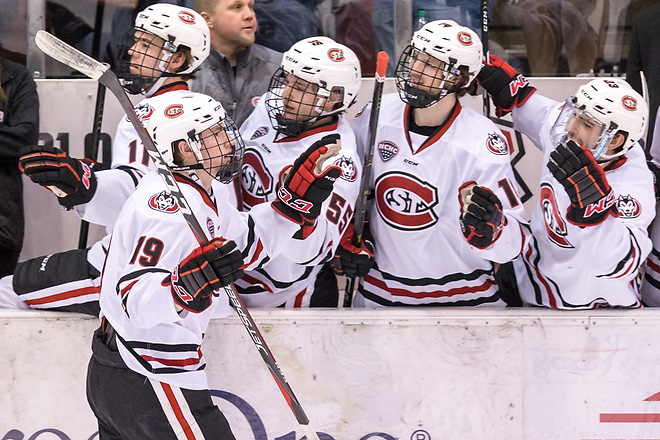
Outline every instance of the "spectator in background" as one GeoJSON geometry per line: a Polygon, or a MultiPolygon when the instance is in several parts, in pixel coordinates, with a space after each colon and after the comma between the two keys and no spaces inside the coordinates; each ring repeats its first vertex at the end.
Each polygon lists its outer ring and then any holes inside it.
{"type": "Polygon", "coordinates": [[[319,35],[320,27],[319,20],[316,14],[316,8],[323,0],[254,0],[254,9],[259,25],[256,35],[256,42],[279,52],[285,52],[296,42],[308,37],[319,35]]]}
{"type": "Polygon", "coordinates": [[[18,167],[19,152],[22,147],[37,144],[39,135],[39,100],[35,83],[25,67],[3,58],[0,46],[0,188],[2,192],[2,203],[0,203],[0,277],[12,274],[17,264],[23,243],[24,233],[23,188],[22,177],[18,167]]]}
{"type": "MultiPolygon", "coordinates": [[[[660,27],[660,5],[655,5],[642,10],[636,15],[632,27],[626,74],[626,79],[638,93],[642,93],[641,79],[640,72],[644,72],[648,86],[650,123],[645,147],[647,151],[652,143],[655,123],[655,118],[660,102],[660,40],[657,35],[660,27]]],[[[660,156],[654,159],[660,160],[660,156]]]]}
{"type": "Polygon", "coordinates": [[[192,82],[192,90],[211,96],[220,102],[239,127],[252,112],[257,100],[268,88],[271,76],[278,68],[282,58],[281,54],[258,44],[254,44],[257,23],[252,0],[195,0],[194,7],[206,21],[211,35],[211,53],[197,73],[197,79],[192,82]]]}

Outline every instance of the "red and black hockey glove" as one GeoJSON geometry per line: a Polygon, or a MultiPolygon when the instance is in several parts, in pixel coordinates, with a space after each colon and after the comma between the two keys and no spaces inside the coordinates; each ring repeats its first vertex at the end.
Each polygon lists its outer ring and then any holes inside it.
{"type": "Polygon", "coordinates": [[[497,117],[502,117],[509,113],[514,107],[520,107],[536,89],[529,84],[527,79],[506,62],[499,57],[490,55],[489,60],[482,68],[476,78],[479,84],[488,92],[497,108],[496,113],[497,117]]]}
{"type": "Polygon", "coordinates": [[[341,174],[341,169],[332,164],[331,158],[337,154],[341,148],[339,134],[333,134],[324,137],[316,142],[295,161],[293,166],[283,171],[284,181],[277,191],[277,199],[272,202],[272,207],[279,213],[290,220],[302,226],[309,226],[314,225],[320,213],[323,202],[329,197],[333,190],[334,183],[341,174]],[[323,166],[326,162],[331,165],[323,166]]]}
{"type": "Polygon", "coordinates": [[[472,184],[464,186],[459,189],[459,198],[461,205],[461,214],[460,221],[462,232],[469,243],[476,248],[483,249],[487,248],[499,238],[503,227],[506,223],[506,218],[503,213],[502,209],[502,205],[498,197],[488,188],[472,184]]]}
{"type": "Polygon", "coordinates": [[[34,182],[52,191],[58,198],[60,205],[69,210],[75,206],[89,202],[96,191],[97,183],[93,168],[96,164],[88,159],[79,160],[72,158],[65,152],[55,147],[30,146],[21,149],[19,161],[19,170],[34,182]]]}
{"type": "Polygon", "coordinates": [[[232,241],[226,241],[216,237],[208,244],[194,250],[178,265],[171,277],[172,287],[172,293],[175,303],[181,307],[194,313],[201,313],[211,305],[213,292],[236,281],[243,276],[243,270],[241,269],[244,264],[241,252],[236,249],[236,243],[232,241]]]}
{"type": "Polygon", "coordinates": [[[340,276],[344,275],[350,278],[364,277],[376,263],[374,258],[375,250],[372,241],[363,235],[359,248],[352,245],[354,233],[353,223],[350,223],[340,241],[339,247],[337,249],[331,263],[336,274],[340,276]]]}
{"type": "Polygon", "coordinates": [[[572,223],[581,226],[592,226],[600,223],[606,219],[609,214],[616,214],[616,200],[602,168],[596,161],[591,152],[583,148],[573,141],[569,139],[565,144],[560,143],[551,154],[547,167],[555,178],[565,189],[571,202],[566,218],[572,223]]]}

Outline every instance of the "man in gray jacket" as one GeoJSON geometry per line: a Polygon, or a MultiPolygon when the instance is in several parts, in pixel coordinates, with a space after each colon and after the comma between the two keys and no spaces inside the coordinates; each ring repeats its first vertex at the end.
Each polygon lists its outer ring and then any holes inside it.
{"type": "Polygon", "coordinates": [[[201,14],[209,26],[212,46],[210,55],[197,73],[191,90],[209,95],[222,103],[230,117],[240,126],[252,112],[258,98],[268,90],[270,79],[281,63],[282,54],[254,43],[257,23],[251,0],[195,0],[194,9],[201,14]]]}

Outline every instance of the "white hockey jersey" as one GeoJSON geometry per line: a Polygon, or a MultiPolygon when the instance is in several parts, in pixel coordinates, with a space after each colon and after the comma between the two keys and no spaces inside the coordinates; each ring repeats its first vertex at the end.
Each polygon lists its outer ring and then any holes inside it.
{"type": "MultiPolygon", "coordinates": [[[[448,121],[430,138],[408,131],[407,116],[412,109],[400,100],[398,94],[387,94],[382,99],[370,180],[374,200],[368,211],[369,226],[375,241],[376,266],[362,279],[355,301],[355,306],[424,305],[463,305],[467,306],[488,305],[505,306],[498,296],[492,262],[502,263],[514,259],[521,252],[522,236],[520,224],[524,217],[523,207],[515,190],[514,174],[509,162],[509,147],[501,132],[492,122],[473,110],[457,103],[448,121]],[[473,248],[465,239],[460,224],[459,188],[470,181],[489,188],[500,198],[507,221],[498,239],[486,249],[473,248]]],[[[355,119],[354,125],[360,152],[368,147],[368,126],[371,103],[355,119]]]]}
{"type": "MultiPolygon", "coordinates": [[[[654,220],[652,226],[650,236],[653,244],[653,248],[647,259],[646,264],[644,278],[641,288],[642,298],[645,305],[655,307],[660,307],[660,220],[654,220]]],[[[653,162],[660,167],[660,108],[655,117],[655,123],[652,143],[649,150],[653,162]]],[[[656,203],[656,219],[660,218],[660,204],[656,203]]],[[[660,182],[656,182],[655,185],[660,185],[660,182]]]]}
{"type": "MultiPolygon", "coordinates": [[[[91,223],[104,226],[109,234],[124,203],[134,191],[142,176],[148,173],[157,173],[156,168],[128,117],[123,117],[118,124],[112,143],[112,161],[110,169],[95,172],[97,180],[97,189],[92,199],[87,203],[73,208],[82,219],[91,223]]],[[[144,99],[135,106],[135,110],[142,122],[146,126],[155,109],[183,94],[191,94],[185,82],[181,81],[162,88],[152,96],[144,99]]],[[[93,245],[88,258],[90,263],[100,271],[103,263],[107,246],[108,236],[102,241],[98,242],[93,245]]],[[[236,200],[235,192],[231,191],[231,200],[236,200]]]]}
{"type": "Polygon", "coordinates": [[[242,170],[242,192],[245,209],[253,208],[262,203],[275,200],[281,170],[294,162],[296,158],[322,137],[334,133],[340,133],[342,147],[340,156],[335,162],[342,170],[342,176],[334,183],[334,191],[324,203],[314,231],[305,239],[293,240],[281,255],[269,261],[265,268],[254,271],[246,271],[246,275],[235,284],[248,306],[259,307],[275,307],[286,303],[286,307],[307,307],[314,289],[314,282],[323,264],[331,259],[339,245],[340,239],[353,216],[361,178],[361,164],[356,152],[355,137],[349,124],[342,115],[336,122],[312,129],[297,137],[278,137],[272,126],[264,103],[266,99],[262,96],[255,110],[241,127],[241,134],[246,144],[246,149],[242,170]]]}
{"type": "Polygon", "coordinates": [[[522,256],[513,263],[522,299],[525,303],[561,309],[589,309],[602,306],[625,307],[640,307],[640,301],[638,276],[640,267],[652,248],[647,229],[655,214],[652,176],[647,166],[642,148],[637,144],[621,159],[606,166],[605,174],[617,200],[618,217],[610,216],[599,225],[587,227],[576,226],[565,219],[570,201],[565,189],[552,175],[547,167],[549,156],[555,147],[550,138],[550,129],[558,117],[562,104],[534,93],[522,107],[513,110],[514,128],[527,136],[544,153],[539,192],[539,200],[533,211],[530,224],[532,236],[528,234],[522,256]]]}
{"type": "MultiPolygon", "coordinates": [[[[125,204],[116,223],[103,272],[100,303],[102,316],[106,317],[117,333],[119,352],[127,366],[142,375],[187,389],[207,389],[204,357],[200,347],[210,317],[226,316],[232,312],[223,288],[207,310],[198,314],[184,311],[177,315],[168,279],[175,267],[199,245],[180,212],[176,200],[165,191],[165,186],[159,174],[149,174],[144,177],[134,193],[125,204]]],[[[208,239],[219,237],[234,240],[243,254],[246,268],[255,268],[276,254],[297,230],[299,226],[282,217],[267,204],[253,209],[251,213],[239,213],[229,200],[229,186],[213,181],[213,199],[193,180],[177,175],[176,179],[194,215],[205,230],[208,239]]]]}

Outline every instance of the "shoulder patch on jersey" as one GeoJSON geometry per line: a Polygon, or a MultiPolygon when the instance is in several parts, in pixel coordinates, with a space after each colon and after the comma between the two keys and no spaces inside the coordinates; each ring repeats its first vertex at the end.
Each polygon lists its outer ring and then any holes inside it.
{"type": "Polygon", "coordinates": [[[341,177],[344,180],[351,182],[355,181],[357,178],[357,169],[356,165],[353,160],[349,157],[342,156],[336,160],[334,164],[340,168],[342,172],[341,177]]]}
{"type": "Polygon", "coordinates": [[[206,221],[206,225],[209,232],[211,238],[215,238],[215,226],[213,220],[209,217],[207,217],[206,221]]]}
{"type": "Polygon", "coordinates": [[[507,143],[505,139],[498,133],[493,132],[488,134],[487,143],[487,147],[488,151],[496,155],[509,155],[509,148],[507,143]]]}
{"type": "Polygon", "coordinates": [[[255,130],[255,131],[251,137],[250,140],[254,140],[267,134],[269,130],[270,129],[266,126],[262,126],[255,130]]]}
{"type": "Polygon", "coordinates": [[[0,122],[4,122],[4,118],[5,120],[4,115],[5,115],[3,111],[0,111],[0,122]]]}
{"type": "MultiPolygon", "coordinates": [[[[140,119],[142,121],[150,120],[148,119],[153,115],[154,109],[149,104],[143,103],[139,103],[134,109],[136,114],[140,119]]],[[[126,121],[130,121],[127,116],[126,121]]]]}
{"type": "Polygon", "coordinates": [[[399,149],[393,142],[389,141],[383,141],[378,144],[378,149],[380,157],[383,161],[387,161],[391,159],[395,155],[398,153],[399,149]]]}
{"type": "Polygon", "coordinates": [[[630,195],[620,195],[617,200],[616,204],[619,215],[619,217],[628,218],[635,218],[639,216],[641,212],[641,204],[634,198],[630,195]]]}
{"type": "Polygon", "coordinates": [[[179,210],[179,206],[175,198],[167,191],[163,190],[161,193],[155,194],[149,199],[148,204],[151,209],[162,212],[167,213],[174,213],[179,210]]]}
{"type": "Polygon", "coordinates": [[[549,239],[560,247],[567,248],[575,248],[567,239],[567,228],[566,223],[559,213],[554,192],[552,186],[545,182],[540,185],[539,202],[541,206],[547,234],[549,239]]]}

